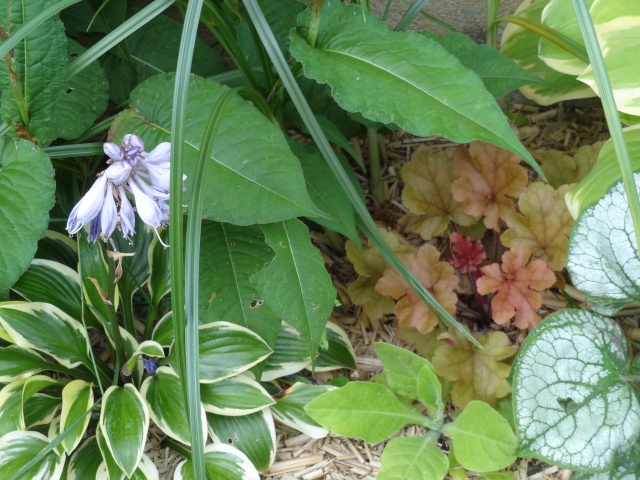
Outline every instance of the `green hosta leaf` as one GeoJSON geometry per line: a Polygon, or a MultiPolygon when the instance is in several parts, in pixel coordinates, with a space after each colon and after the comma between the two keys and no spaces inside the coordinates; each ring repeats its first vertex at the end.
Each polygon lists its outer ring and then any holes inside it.
{"type": "Polygon", "coordinates": [[[35,257],[39,259],[49,260],[61,263],[73,269],[77,269],[78,262],[77,249],[77,242],[67,235],[47,229],[46,236],[39,241],[35,257]]]}
{"type": "MultiPolygon", "coordinates": [[[[170,268],[170,259],[168,251],[158,240],[154,234],[154,238],[149,249],[148,256],[148,260],[150,271],[150,275],[148,284],[149,294],[151,298],[153,306],[157,309],[162,298],[169,292],[171,287],[170,268]]],[[[164,242],[168,243],[168,229],[160,234],[164,242]]]]}
{"type": "MultiPolygon", "coordinates": [[[[14,430],[24,430],[27,426],[24,413],[29,406],[31,398],[43,389],[57,385],[62,382],[55,380],[43,375],[36,375],[25,379],[21,379],[4,386],[0,392],[0,437],[5,434],[14,430]]],[[[34,418],[29,418],[29,422],[33,422],[34,418]]]]}
{"type": "Polygon", "coordinates": [[[267,381],[274,380],[281,377],[296,373],[310,365],[311,361],[307,347],[300,334],[292,327],[282,322],[280,331],[277,338],[274,348],[274,353],[267,358],[265,368],[261,376],[262,381],[267,381]]]}
{"type": "Polygon", "coordinates": [[[108,480],[123,480],[126,478],[124,473],[115,460],[111,452],[101,429],[97,427],[96,432],[96,437],[100,452],[103,459],[102,465],[100,464],[96,478],[108,480]]]}
{"type": "MultiPolygon", "coordinates": [[[[78,268],[85,300],[85,321],[89,320],[88,324],[94,326],[99,326],[106,330],[113,344],[111,329],[109,321],[109,307],[105,302],[104,298],[109,290],[109,281],[108,268],[103,246],[101,242],[88,243],[86,230],[83,229],[78,232],[78,250],[79,264],[78,268]]],[[[108,299],[113,303],[114,299],[108,299]]]]}
{"type": "Polygon", "coordinates": [[[49,304],[35,303],[4,304],[0,306],[0,324],[7,332],[15,344],[23,348],[29,348],[51,356],[67,368],[73,368],[83,364],[88,366],[92,365],[88,354],[89,340],[82,324],[69,316],[61,310],[49,304]]]}
{"type": "Polygon", "coordinates": [[[112,386],[106,391],[102,401],[102,409],[100,419],[100,429],[116,463],[129,477],[133,474],[141,458],[146,440],[149,423],[149,411],[140,393],[131,384],[127,384],[123,387],[112,386]]]}
{"type": "Polygon", "coordinates": [[[516,445],[516,439],[508,422],[497,412],[486,403],[479,401],[471,401],[455,421],[445,426],[443,432],[452,437],[454,453],[457,459],[464,468],[478,472],[491,472],[510,466],[516,459],[515,451],[516,445]]]}
{"type": "Polygon", "coordinates": [[[134,293],[148,282],[150,274],[149,249],[152,241],[155,237],[153,230],[149,227],[136,214],[135,235],[132,241],[122,238],[120,231],[115,235],[114,241],[119,252],[128,254],[133,253],[133,256],[127,256],[122,258],[122,276],[118,282],[118,286],[119,292],[125,302],[127,298],[131,299],[134,293]]]}
{"type": "Polygon", "coordinates": [[[245,454],[259,472],[266,472],[273,462],[276,450],[276,439],[274,422],[270,409],[266,408],[258,412],[247,415],[232,417],[207,413],[207,421],[209,428],[209,433],[216,443],[228,444],[233,446],[245,454]]]}
{"type": "Polygon", "coordinates": [[[0,238],[2,238],[2,247],[0,251],[0,289],[9,289],[27,268],[36,253],[37,240],[45,235],[49,219],[49,210],[53,207],[54,201],[55,184],[53,178],[53,169],[48,156],[33,144],[24,140],[13,140],[0,135],[0,238]]]}
{"type": "MultiPolygon", "coordinates": [[[[240,451],[233,446],[221,444],[209,444],[204,448],[205,456],[205,466],[207,471],[211,478],[216,479],[241,480],[260,480],[260,475],[249,459],[240,451]]],[[[174,476],[174,480],[196,480],[191,461],[187,460],[179,464],[176,469],[174,476]]]]}
{"type": "Polygon", "coordinates": [[[152,339],[164,347],[170,347],[174,339],[173,325],[172,318],[172,312],[170,311],[164,316],[160,319],[154,328],[152,335],[152,339]]]}
{"type": "Polygon", "coordinates": [[[563,310],[549,316],[531,332],[523,345],[513,372],[513,396],[519,444],[519,453],[523,456],[534,456],[559,466],[589,472],[603,471],[611,467],[615,455],[629,449],[640,433],[640,405],[632,387],[623,377],[627,374],[626,340],[619,326],[606,318],[582,310],[563,310]]]}
{"type": "Polygon", "coordinates": [[[61,406],[61,398],[38,393],[34,395],[25,402],[23,409],[24,425],[26,429],[31,429],[34,427],[42,425],[47,425],[52,422],[61,406]]]}
{"type": "Polygon", "coordinates": [[[300,332],[306,344],[312,363],[324,332],[325,325],[333,308],[336,293],[318,250],[311,244],[307,227],[297,219],[285,221],[261,226],[265,236],[265,241],[275,252],[275,259],[260,272],[251,277],[251,281],[269,306],[284,320],[300,332]]]}
{"type": "Polygon", "coordinates": [[[333,98],[347,111],[360,113],[370,120],[395,125],[417,135],[441,135],[458,142],[466,142],[477,139],[487,141],[510,150],[535,164],[509,126],[494,99],[486,90],[480,79],[437,43],[416,33],[392,32],[387,25],[355,5],[344,6],[336,0],[324,1],[315,48],[307,43],[308,31],[312,13],[308,10],[299,17],[299,27],[292,32],[291,51],[295,58],[303,64],[305,75],[317,81],[331,85],[333,98]],[[475,100],[469,103],[470,93],[475,100]]]}
{"type": "MultiPolygon", "coordinates": [[[[154,376],[146,378],[141,387],[140,392],[147,404],[151,420],[167,435],[185,444],[190,445],[190,433],[184,400],[181,383],[177,374],[169,366],[159,367],[154,376]]],[[[203,419],[203,438],[206,438],[206,422],[204,408],[201,412],[203,419]]]]}
{"type": "MultiPolygon", "coordinates": [[[[74,380],[65,386],[62,392],[62,407],[60,423],[60,430],[64,431],[85,414],[90,409],[94,402],[94,398],[92,390],[92,385],[82,380],[74,380]]],[[[62,444],[67,454],[71,454],[81,441],[89,423],[90,419],[90,415],[86,415],[83,421],[79,424],[63,439],[62,444]]]]}
{"type": "Polygon", "coordinates": [[[315,148],[296,141],[290,141],[289,146],[300,161],[304,173],[307,189],[313,202],[322,211],[325,216],[312,219],[318,224],[343,234],[355,242],[360,242],[355,225],[355,219],[352,205],[344,191],[338,187],[336,178],[319,151],[315,148]]]}
{"type": "Polygon", "coordinates": [[[28,301],[49,303],[57,307],[75,319],[82,319],[81,289],[79,276],[76,271],[60,263],[48,260],[34,259],[27,270],[12,287],[13,290],[28,301]]]}
{"type": "MultiPolygon", "coordinates": [[[[15,431],[0,437],[0,470],[5,478],[10,479],[27,463],[42,451],[50,443],[46,436],[36,432],[26,431],[15,431]]],[[[61,478],[66,460],[66,454],[58,455],[52,450],[17,480],[29,480],[38,479],[57,480],[61,478]]]]}
{"type": "Polygon", "coordinates": [[[131,478],[133,480],[159,480],[159,473],[154,463],[148,456],[143,454],[139,463],[134,473],[131,478]]]}
{"type": "Polygon", "coordinates": [[[240,227],[223,223],[203,222],[201,238],[202,244],[208,247],[201,252],[200,260],[199,301],[200,308],[199,321],[204,324],[221,319],[227,320],[251,330],[264,339],[269,346],[274,346],[281,321],[261,299],[255,288],[250,282],[249,277],[263,269],[265,264],[273,259],[273,251],[265,244],[263,234],[257,226],[240,227]]]}
{"type": "Polygon", "coordinates": [[[23,348],[14,345],[4,348],[0,348],[0,382],[8,383],[17,380],[28,377],[43,370],[47,370],[50,364],[34,351],[27,348],[23,348]]]}
{"type": "MultiPolygon", "coordinates": [[[[620,181],[621,174],[613,141],[607,141],[600,151],[597,162],[587,175],[571,190],[566,194],[566,203],[573,217],[577,218],[586,208],[600,200],[614,184],[620,181]]],[[[623,135],[630,157],[632,170],[636,171],[640,170],[640,124],[623,129],[623,135]]]]}
{"type": "Polygon", "coordinates": [[[248,369],[266,358],[273,350],[257,335],[248,329],[228,322],[213,322],[199,327],[200,363],[200,382],[213,382],[236,375],[248,369]]]}
{"type": "MultiPolygon", "coordinates": [[[[626,303],[640,301],[640,258],[630,211],[622,182],[618,182],[594,205],[586,209],[577,220],[573,228],[569,244],[567,266],[574,286],[583,292],[595,309],[605,314],[610,314],[622,308],[626,303]]],[[[640,184],[640,172],[634,175],[636,185],[640,184]]]]}
{"type": "Polygon", "coordinates": [[[487,90],[495,97],[501,97],[524,85],[531,84],[540,84],[545,83],[540,78],[528,72],[513,61],[493,48],[485,44],[477,44],[468,36],[458,32],[449,32],[441,36],[422,30],[421,34],[437,42],[460,61],[462,65],[476,73],[483,82],[487,90]]]}
{"type": "MultiPolygon", "coordinates": [[[[537,34],[510,22],[504,30],[501,43],[501,52],[532,74],[537,76],[547,83],[522,86],[520,90],[526,97],[541,105],[549,105],[561,101],[584,98],[589,98],[595,96],[594,91],[576,79],[575,75],[565,75],[547,66],[538,56],[538,46],[540,38],[537,34]]],[[[530,21],[540,23],[542,11],[550,0],[524,0],[516,11],[516,15],[530,21]]]]}
{"type": "Polygon", "coordinates": [[[164,351],[162,345],[152,340],[147,340],[138,345],[123,367],[123,372],[128,375],[135,370],[138,364],[138,360],[141,355],[155,357],[164,358],[164,351]]]}
{"type": "Polygon", "coordinates": [[[351,382],[344,387],[328,392],[307,404],[305,410],[312,419],[332,432],[344,436],[361,438],[370,443],[381,441],[389,437],[402,427],[408,424],[424,424],[426,418],[416,411],[406,406],[387,388],[379,384],[363,382],[351,382]]]}
{"type": "Polygon", "coordinates": [[[376,478],[380,480],[440,480],[444,478],[449,468],[449,462],[446,454],[441,451],[433,437],[428,436],[420,437],[398,437],[393,439],[386,445],[381,459],[382,465],[379,473],[376,478]]]}
{"type": "Polygon", "coordinates": [[[83,442],[71,457],[67,469],[67,480],[98,479],[97,474],[98,469],[103,461],[96,437],[92,436],[83,442]]]}
{"type": "MultiPolygon", "coordinates": [[[[93,62],[78,74],[65,82],[59,93],[54,116],[52,120],[52,138],[74,139],[79,136],[90,127],[97,118],[106,110],[108,98],[108,83],[104,72],[97,62],[93,62]]],[[[68,38],[67,53],[67,58],[72,59],[83,53],[86,49],[74,40],[68,38]]]]}
{"type": "Polygon", "coordinates": [[[328,431],[320,426],[311,417],[306,411],[305,407],[309,402],[325,393],[330,392],[336,388],[326,385],[322,386],[318,385],[309,385],[299,382],[287,389],[284,396],[276,399],[276,404],[271,406],[271,410],[275,418],[281,422],[303,433],[312,438],[321,438],[327,435],[328,431]]]}
{"type": "Polygon", "coordinates": [[[355,353],[352,345],[345,331],[337,325],[331,322],[327,322],[325,329],[325,334],[328,345],[326,349],[321,347],[318,352],[318,356],[316,359],[316,367],[315,371],[329,371],[341,368],[356,369],[355,353]]]}
{"type": "MultiPolygon", "coordinates": [[[[204,197],[204,218],[241,225],[279,221],[298,216],[315,216],[319,214],[306,192],[301,168],[297,160],[288,148],[281,132],[249,103],[234,95],[228,104],[214,143],[213,150],[205,170],[204,197]]],[[[125,133],[137,133],[150,147],[170,139],[174,75],[158,75],[142,83],[131,93],[130,104],[133,108],[125,111],[115,118],[110,134],[118,141],[125,133]]],[[[207,79],[193,78],[190,85],[186,116],[184,160],[188,191],[194,175],[202,137],[214,104],[228,88],[207,79]]]]}
{"type": "Polygon", "coordinates": [[[265,389],[257,382],[244,375],[237,375],[237,376],[217,382],[211,383],[202,383],[200,387],[201,394],[201,398],[205,411],[219,415],[234,416],[247,415],[258,411],[275,403],[275,402],[265,389]]]}
{"type": "MultiPolygon", "coordinates": [[[[30,133],[41,144],[48,144],[54,137],[52,132],[58,97],[63,87],[65,78],[67,53],[66,48],[67,40],[64,33],[64,26],[58,17],[54,16],[46,20],[28,35],[13,49],[8,67],[5,62],[0,62],[0,88],[2,92],[1,106],[0,110],[6,122],[30,133]]],[[[0,4],[0,27],[2,27],[3,37],[10,36],[48,7],[53,4],[55,0],[14,0],[0,4]]]]}

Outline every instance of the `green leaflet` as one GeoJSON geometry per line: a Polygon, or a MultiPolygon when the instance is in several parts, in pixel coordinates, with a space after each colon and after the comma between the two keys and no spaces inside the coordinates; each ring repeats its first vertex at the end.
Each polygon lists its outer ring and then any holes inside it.
{"type": "MultiPolygon", "coordinates": [[[[0,87],[2,94],[0,110],[5,122],[27,132],[42,145],[47,144],[55,138],[53,128],[58,98],[64,84],[67,59],[67,43],[62,22],[55,15],[44,22],[15,47],[8,66],[4,61],[0,62],[0,87]]],[[[53,0],[13,0],[0,4],[0,25],[3,29],[3,35],[10,36],[53,3],[53,0]]]]}
{"type": "MultiPolygon", "coordinates": [[[[14,431],[0,438],[0,470],[7,479],[11,478],[24,465],[34,457],[49,444],[49,439],[40,433],[28,431],[14,431]]],[[[59,480],[62,475],[64,466],[66,459],[66,454],[58,455],[52,450],[39,462],[21,476],[20,479],[36,479],[59,480]]]]}
{"type": "Polygon", "coordinates": [[[0,289],[6,289],[12,286],[22,273],[26,270],[36,251],[37,240],[45,235],[49,219],[49,210],[53,207],[55,186],[52,167],[47,155],[30,142],[23,140],[13,140],[6,137],[0,137],[0,238],[2,238],[2,247],[0,251],[0,289]]]}
{"type": "MultiPolygon", "coordinates": [[[[204,185],[204,218],[239,225],[274,222],[298,216],[316,216],[321,214],[312,203],[304,186],[304,178],[298,161],[288,148],[282,133],[249,103],[234,95],[228,104],[214,144],[211,158],[206,167],[204,185]]],[[[137,133],[149,147],[170,139],[174,75],[164,74],[153,77],[139,85],[132,93],[129,104],[134,108],[124,111],[115,118],[110,134],[118,141],[125,133],[137,133]]],[[[227,88],[212,81],[195,77],[191,82],[185,120],[185,170],[188,191],[194,174],[201,141],[212,107],[227,88]]]]}
{"type": "Polygon", "coordinates": [[[637,440],[640,433],[640,405],[631,385],[622,377],[627,374],[626,338],[619,326],[607,318],[581,310],[563,310],[549,316],[532,331],[523,345],[513,372],[513,400],[519,444],[519,455],[534,456],[559,466],[587,472],[599,472],[611,468],[615,455],[627,451],[637,440]]]}
{"type": "Polygon", "coordinates": [[[393,32],[373,15],[362,11],[357,5],[344,6],[336,0],[324,1],[315,47],[307,43],[312,13],[308,10],[298,18],[299,27],[292,31],[291,52],[298,61],[302,62],[306,76],[331,86],[333,98],[347,111],[360,113],[369,120],[395,125],[417,135],[442,135],[454,141],[462,143],[477,139],[487,141],[512,151],[537,168],[537,165],[512,132],[500,108],[476,75],[462,66],[459,61],[436,42],[415,33],[393,32]],[[473,103],[468,101],[470,93],[474,99],[473,103]]]}
{"type": "Polygon", "coordinates": [[[306,344],[312,363],[324,332],[325,325],[332,311],[336,294],[319,251],[311,244],[307,227],[296,219],[261,226],[266,242],[275,252],[275,258],[260,272],[251,277],[251,281],[266,303],[284,320],[298,330],[306,344]],[[284,284],[288,288],[281,288],[284,284]]]}
{"type": "MultiPolygon", "coordinates": [[[[577,220],[573,228],[568,249],[567,267],[574,286],[582,291],[596,310],[604,314],[613,314],[627,303],[640,301],[640,259],[631,214],[622,182],[618,182],[595,204],[586,209],[577,220]]],[[[640,181],[640,173],[635,173],[636,186],[640,181]]]]}
{"type": "Polygon", "coordinates": [[[382,466],[377,477],[378,480],[440,480],[444,478],[449,468],[449,462],[447,456],[436,444],[436,439],[431,436],[422,436],[418,437],[398,437],[389,441],[384,450],[382,457],[382,466]]]}
{"type": "MultiPolygon", "coordinates": [[[[85,414],[92,406],[94,402],[94,398],[92,390],[92,385],[82,380],[74,380],[65,386],[62,392],[62,407],[60,423],[60,431],[64,431],[85,414]]],[[[81,441],[91,418],[91,415],[86,415],[83,421],[78,425],[62,440],[62,444],[67,454],[71,454],[81,441]]]]}

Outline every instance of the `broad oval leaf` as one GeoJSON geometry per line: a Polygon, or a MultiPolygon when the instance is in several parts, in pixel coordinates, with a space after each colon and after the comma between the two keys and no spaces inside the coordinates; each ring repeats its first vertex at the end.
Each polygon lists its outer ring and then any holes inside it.
{"type": "Polygon", "coordinates": [[[292,31],[291,51],[295,58],[303,64],[305,75],[321,83],[327,83],[331,86],[333,98],[347,111],[360,113],[369,120],[395,125],[414,134],[423,136],[440,135],[461,143],[477,139],[487,141],[512,151],[533,164],[531,158],[508,125],[502,112],[479,78],[436,42],[416,33],[393,32],[375,16],[354,5],[346,6],[336,0],[325,1],[321,12],[315,47],[307,42],[312,15],[310,9],[299,16],[297,29],[292,31]],[[475,100],[469,102],[470,91],[475,100]]]}
{"type": "Polygon", "coordinates": [[[103,459],[98,444],[96,436],[91,436],[83,442],[71,457],[67,469],[67,480],[80,480],[98,478],[97,473],[100,466],[103,462],[103,459]]]}
{"type": "MultiPolygon", "coordinates": [[[[49,439],[40,433],[28,431],[15,431],[0,437],[0,470],[5,478],[11,478],[26,464],[42,451],[49,443],[49,439]]],[[[52,480],[57,480],[61,478],[66,460],[66,454],[58,455],[53,451],[49,451],[43,459],[38,462],[19,478],[19,480],[43,479],[52,480]]]]}
{"type": "Polygon", "coordinates": [[[200,381],[205,383],[218,381],[230,377],[247,370],[266,358],[273,352],[270,347],[257,335],[248,329],[228,322],[213,322],[199,327],[199,344],[200,360],[199,365],[200,381]]]}
{"type": "Polygon", "coordinates": [[[34,351],[30,349],[12,345],[5,348],[0,348],[0,382],[7,383],[23,378],[25,378],[48,368],[50,364],[34,351]]]}
{"type": "Polygon", "coordinates": [[[97,427],[96,432],[96,436],[97,442],[103,461],[99,466],[96,478],[102,480],[123,480],[126,478],[125,474],[116,462],[112,454],[101,429],[97,427]]]}
{"type": "Polygon", "coordinates": [[[209,428],[209,433],[216,443],[232,445],[246,455],[259,472],[266,472],[274,461],[276,449],[276,438],[274,422],[270,409],[266,408],[258,412],[247,415],[232,417],[207,413],[207,421],[209,428]]]}
{"type": "Polygon", "coordinates": [[[381,342],[377,342],[374,346],[376,354],[382,363],[387,381],[392,390],[402,396],[415,400],[419,397],[418,390],[418,386],[421,370],[426,367],[436,372],[429,361],[403,348],[386,343],[381,342]]]}
{"type": "Polygon", "coordinates": [[[92,389],[92,385],[82,380],[74,380],[65,386],[62,392],[62,407],[60,423],[60,431],[64,431],[68,428],[75,422],[84,416],[84,420],[80,423],[62,440],[62,444],[67,454],[71,454],[82,440],[92,415],[84,415],[91,407],[94,401],[94,397],[92,389]]]}
{"type": "MultiPolygon", "coordinates": [[[[576,221],[570,238],[567,262],[567,269],[570,273],[573,285],[584,293],[586,297],[600,313],[611,314],[623,307],[626,303],[640,301],[640,258],[632,218],[623,184],[620,182],[615,185],[594,205],[586,209],[576,221]]],[[[640,182],[640,173],[635,173],[634,178],[637,186],[640,182]]]]}
{"type": "Polygon", "coordinates": [[[102,407],[100,419],[100,428],[115,461],[122,470],[130,477],[136,469],[143,452],[150,420],[149,411],[142,396],[132,384],[127,384],[123,387],[112,386],[106,391],[102,401],[102,407]]]}
{"type": "Polygon", "coordinates": [[[436,440],[431,436],[421,436],[419,437],[398,437],[389,441],[384,450],[381,461],[382,465],[376,480],[440,480],[444,478],[449,468],[449,461],[446,454],[436,445],[436,440]]]}
{"type": "MultiPolygon", "coordinates": [[[[210,477],[216,479],[239,480],[260,480],[260,475],[249,459],[240,451],[233,446],[221,444],[210,444],[205,447],[204,452],[205,467],[210,477]]],[[[176,469],[174,476],[174,480],[196,480],[191,461],[187,460],[179,464],[176,469]]]]}
{"type": "Polygon", "coordinates": [[[637,439],[640,432],[640,405],[632,387],[622,376],[628,375],[627,368],[626,340],[619,326],[604,317],[581,310],[563,310],[549,316],[530,333],[523,345],[514,369],[513,402],[521,456],[533,456],[562,467],[588,472],[604,471],[610,467],[616,454],[626,451],[637,439]]]}
{"type": "MultiPolygon", "coordinates": [[[[299,163],[289,149],[281,132],[249,103],[234,95],[227,104],[205,172],[203,218],[240,225],[273,222],[299,216],[315,216],[320,213],[312,203],[304,186],[304,180],[299,163]]],[[[164,74],[152,77],[138,86],[132,93],[130,100],[131,109],[123,111],[114,121],[110,134],[117,142],[126,133],[137,133],[149,146],[170,140],[173,97],[174,75],[164,74]]],[[[186,114],[184,159],[188,191],[194,177],[200,147],[207,121],[216,102],[229,88],[212,81],[196,77],[191,80],[186,114]]]]}
{"type": "Polygon", "coordinates": [[[81,323],[75,320],[61,310],[49,304],[33,302],[35,303],[6,304],[0,305],[0,324],[7,332],[15,344],[23,348],[29,348],[51,356],[67,368],[73,368],[83,364],[91,367],[91,362],[88,355],[89,341],[85,330],[81,323]]]}
{"type": "Polygon", "coordinates": [[[32,143],[21,139],[13,140],[5,136],[0,136],[0,238],[2,238],[2,247],[0,251],[0,289],[6,289],[12,286],[28,266],[35,254],[38,240],[45,235],[49,221],[49,211],[54,205],[55,183],[53,179],[53,168],[47,155],[32,143]]]}
{"type": "Polygon", "coordinates": [[[201,383],[200,388],[201,398],[205,411],[219,415],[234,416],[242,416],[257,412],[275,403],[275,402],[265,389],[257,382],[244,375],[237,375],[237,376],[224,380],[212,383],[201,383]]]}
{"type": "Polygon", "coordinates": [[[274,353],[267,358],[265,362],[265,368],[262,374],[261,381],[270,381],[278,378],[296,373],[310,365],[311,361],[307,347],[300,334],[292,327],[282,322],[280,331],[277,338],[274,348],[274,353]]]}
{"type": "Polygon", "coordinates": [[[34,427],[42,425],[46,425],[52,422],[61,406],[61,399],[58,397],[37,393],[24,402],[23,410],[24,424],[26,429],[31,429],[34,427]]]}

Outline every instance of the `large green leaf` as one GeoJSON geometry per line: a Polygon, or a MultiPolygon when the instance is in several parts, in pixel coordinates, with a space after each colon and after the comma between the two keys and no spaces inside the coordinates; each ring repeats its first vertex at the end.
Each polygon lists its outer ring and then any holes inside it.
{"type": "MultiPolygon", "coordinates": [[[[66,48],[67,40],[64,33],[64,26],[58,17],[54,16],[45,21],[22,40],[12,51],[10,67],[4,61],[0,63],[0,86],[2,94],[0,110],[5,121],[21,130],[25,130],[35,137],[41,144],[47,144],[54,138],[52,130],[56,113],[58,97],[63,87],[66,73],[67,53],[66,48]],[[19,103],[24,103],[21,109],[19,103]]],[[[48,7],[53,4],[55,0],[14,0],[0,3],[0,26],[2,30],[2,39],[10,36],[48,7]]]]}
{"type": "Polygon", "coordinates": [[[29,348],[51,356],[67,368],[73,368],[82,364],[92,366],[89,356],[89,340],[82,324],[51,304],[33,303],[4,304],[0,306],[0,324],[10,336],[14,343],[23,348],[29,348]]]}
{"type": "Polygon", "coordinates": [[[249,277],[263,269],[264,265],[273,259],[273,251],[264,243],[264,236],[259,228],[254,226],[240,227],[228,224],[204,221],[202,226],[201,243],[207,247],[202,250],[200,258],[199,302],[200,306],[199,322],[206,323],[218,320],[225,320],[250,329],[264,339],[269,346],[274,346],[281,322],[268,305],[261,301],[255,288],[250,282],[249,277]]]}
{"type": "Polygon", "coordinates": [[[275,259],[260,272],[251,277],[252,282],[267,304],[284,320],[300,332],[306,344],[312,361],[315,359],[317,348],[322,338],[325,326],[333,307],[336,293],[318,250],[311,244],[307,227],[297,219],[261,226],[265,236],[265,241],[275,252],[275,259]]]}
{"type": "Polygon", "coordinates": [[[60,430],[64,431],[68,428],[75,422],[84,416],[84,420],[74,427],[74,429],[63,439],[62,444],[67,454],[70,454],[77,447],[85,433],[91,417],[85,414],[91,407],[94,402],[94,398],[92,390],[92,385],[82,380],[74,380],[65,386],[62,392],[62,407],[60,423],[60,430]]]}
{"type": "Polygon", "coordinates": [[[386,445],[381,459],[382,465],[379,473],[376,478],[380,480],[440,480],[444,478],[449,468],[449,462],[445,453],[437,446],[434,438],[429,436],[420,437],[398,437],[393,439],[386,445]]]}
{"type": "Polygon", "coordinates": [[[118,466],[130,477],[136,469],[142,455],[146,440],[150,420],[149,411],[141,395],[132,384],[127,384],[123,387],[113,386],[106,391],[102,401],[102,407],[100,419],[100,428],[111,453],[118,466]]]}
{"type": "MultiPolygon", "coordinates": [[[[204,189],[204,218],[240,225],[273,222],[299,216],[315,216],[320,213],[312,203],[305,188],[301,167],[289,149],[281,132],[250,104],[236,95],[229,100],[206,167],[204,189]]],[[[132,93],[129,104],[134,108],[126,110],[115,118],[110,134],[118,141],[126,133],[137,133],[149,148],[170,139],[174,75],[165,74],[153,77],[139,85],[132,93]]],[[[185,170],[188,190],[194,176],[200,145],[208,119],[216,102],[228,88],[212,81],[196,77],[191,80],[185,122],[185,170]]]]}
{"type": "MultiPolygon", "coordinates": [[[[605,314],[610,314],[620,309],[627,303],[640,301],[640,258],[632,218],[623,184],[620,182],[615,185],[595,204],[585,210],[574,224],[569,243],[567,265],[574,286],[583,292],[595,309],[605,314]]],[[[640,173],[635,173],[636,186],[640,185],[640,173]]]]}
{"type": "MultiPolygon", "coordinates": [[[[92,326],[100,326],[106,330],[110,338],[112,338],[111,327],[109,320],[109,306],[105,301],[109,288],[110,283],[104,245],[100,242],[88,242],[87,237],[87,231],[83,229],[78,232],[78,240],[77,244],[79,261],[78,270],[82,284],[82,289],[84,296],[84,301],[83,305],[85,322],[92,326]]],[[[113,303],[115,299],[108,299],[113,303]]]]}
{"type": "Polygon", "coordinates": [[[299,27],[292,32],[291,51],[295,58],[303,64],[305,75],[317,81],[331,85],[333,98],[347,111],[360,113],[370,120],[395,125],[417,135],[441,135],[458,142],[466,142],[477,139],[487,141],[512,151],[531,163],[535,163],[508,125],[502,112],[479,78],[436,42],[416,33],[392,32],[387,25],[355,5],[345,6],[337,0],[324,1],[315,47],[307,42],[312,15],[309,9],[299,17],[299,27]]]}
{"type": "MultiPolygon", "coordinates": [[[[506,27],[503,33],[501,44],[501,52],[531,73],[539,77],[548,83],[527,85],[520,88],[521,92],[528,98],[541,105],[549,105],[561,101],[591,97],[596,96],[592,89],[587,87],[573,75],[565,75],[547,66],[538,56],[538,46],[540,37],[535,33],[511,22],[506,27]]],[[[526,20],[540,23],[542,11],[550,0],[524,0],[514,14],[526,20]]]]}
{"type": "Polygon", "coordinates": [[[237,375],[231,378],[216,382],[210,383],[201,383],[200,388],[201,394],[201,398],[205,411],[219,415],[232,416],[243,416],[256,412],[276,403],[268,393],[259,383],[244,375],[237,375]]]}
{"type": "Polygon", "coordinates": [[[519,444],[519,455],[532,456],[562,467],[589,472],[605,471],[611,466],[616,454],[628,450],[637,440],[640,433],[640,405],[632,387],[624,377],[628,375],[628,362],[625,337],[620,327],[609,319],[581,310],[563,310],[549,316],[530,333],[523,345],[513,372],[513,398],[519,444]]]}
{"type": "MultiPolygon", "coordinates": [[[[27,463],[49,445],[49,439],[40,433],[27,431],[14,431],[0,438],[0,470],[4,478],[10,479],[27,463]]],[[[57,480],[61,478],[66,460],[66,454],[58,455],[51,450],[45,457],[24,473],[18,480],[29,480],[38,479],[57,480]]]]}
{"type": "Polygon", "coordinates": [[[25,378],[48,368],[51,365],[35,352],[29,349],[12,345],[5,348],[0,348],[0,382],[8,383],[23,378],[25,378]]]}
{"type": "Polygon", "coordinates": [[[50,303],[76,319],[82,319],[81,289],[79,276],[76,271],[60,263],[48,260],[34,259],[27,270],[12,287],[13,290],[28,301],[50,303]]]}
{"type": "MultiPolygon", "coordinates": [[[[233,446],[221,444],[210,444],[205,447],[204,452],[205,465],[210,478],[214,479],[237,480],[259,480],[260,476],[256,469],[248,458],[240,451],[233,446]]],[[[185,460],[177,466],[174,476],[174,480],[197,480],[194,473],[191,460],[185,460]]]]}
{"type": "Polygon", "coordinates": [[[30,142],[23,140],[13,140],[0,135],[0,236],[2,243],[0,250],[0,289],[6,289],[12,286],[22,273],[26,270],[36,251],[37,240],[45,235],[49,219],[49,210],[53,207],[54,201],[55,183],[53,179],[53,168],[46,154],[30,142]]]}
{"type": "Polygon", "coordinates": [[[207,413],[207,421],[209,428],[209,433],[216,443],[227,443],[237,448],[249,458],[258,471],[265,473],[274,461],[276,449],[276,439],[274,422],[270,409],[266,408],[258,412],[247,415],[232,417],[207,413]]]}

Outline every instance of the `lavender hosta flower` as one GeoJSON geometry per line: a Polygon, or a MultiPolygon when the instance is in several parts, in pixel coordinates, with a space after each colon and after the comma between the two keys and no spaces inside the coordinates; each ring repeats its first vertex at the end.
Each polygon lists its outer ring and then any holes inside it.
{"type": "MultiPolygon", "coordinates": [[[[88,192],[73,209],[68,220],[67,229],[70,234],[76,234],[85,224],[90,223],[89,241],[94,241],[98,238],[108,239],[116,228],[120,229],[124,237],[128,238],[135,233],[135,224],[134,209],[129,200],[129,194],[135,198],[135,209],[142,220],[157,232],[158,227],[167,227],[169,218],[169,208],[166,202],[169,197],[170,152],[172,147],[169,142],[161,143],[149,153],[144,151],[144,143],[136,134],[126,134],[121,145],[109,142],[104,144],[104,151],[108,158],[109,167],[99,175],[98,179],[88,192]]],[[[187,179],[183,174],[183,182],[187,179]]]]}

